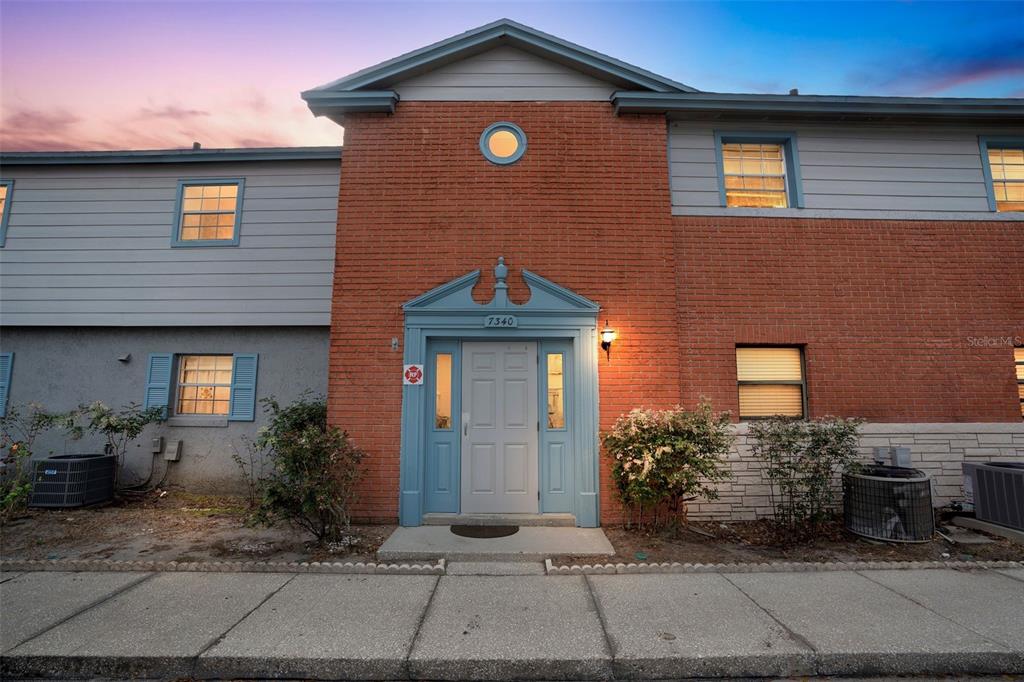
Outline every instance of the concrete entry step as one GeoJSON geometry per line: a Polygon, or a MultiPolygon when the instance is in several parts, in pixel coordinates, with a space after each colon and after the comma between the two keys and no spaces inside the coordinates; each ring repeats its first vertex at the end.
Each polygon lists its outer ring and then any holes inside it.
{"type": "Polygon", "coordinates": [[[574,514],[562,513],[538,514],[467,514],[429,513],[423,515],[423,525],[437,525],[441,526],[462,525],[499,525],[565,527],[576,527],[576,520],[574,514]]]}
{"type": "Polygon", "coordinates": [[[498,538],[468,538],[453,534],[448,526],[399,527],[381,546],[377,553],[378,559],[390,561],[401,560],[445,559],[449,561],[532,561],[539,562],[548,557],[565,555],[584,556],[611,556],[615,551],[600,528],[553,527],[533,526],[522,527],[514,535],[498,538]]]}

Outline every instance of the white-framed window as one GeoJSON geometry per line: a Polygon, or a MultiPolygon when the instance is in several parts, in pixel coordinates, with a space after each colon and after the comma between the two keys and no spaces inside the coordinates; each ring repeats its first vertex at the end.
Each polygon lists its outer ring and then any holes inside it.
{"type": "Polygon", "coordinates": [[[146,409],[161,407],[165,416],[200,417],[226,417],[228,421],[254,421],[257,395],[258,353],[183,353],[161,352],[149,354],[143,404],[146,409]]]}
{"type": "Polygon", "coordinates": [[[1024,140],[1013,140],[981,137],[980,141],[982,160],[987,188],[990,210],[998,212],[1024,212],[1024,140]]]}
{"type": "Polygon", "coordinates": [[[729,142],[722,145],[724,180],[727,207],[785,208],[789,206],[786,185],[785,158],[783,146],[775,143],[729,142]]]}
{"type": "Polygon", "coordinates": [[[806,416],[806,386],[802,348],[793,346],[737,346],[736,357],[739,403],[739,418],[743,420],[780,416],[801,418],[806,416]]]}
{"type": "Polygon", "coordinates": [[[179,182],[177,206],[172,242],[172,246],[180,247],[197,246],[231,246],[238,245],[244,184],[244,179],[205,179],[201,180],[184,180],[179,182]]]}
{"type": "Polygon", "coordinates": [[[14,184],[12,180],[0,180],[0,247],[5,246],[6,237],[10,214],[10,208],[14,184]]]}
{"type": "Polygon", "coordinates": [[[1024,348],[1014,348],[1014,354],[1016,375],[1018,386],[1018,393],[1021,415],[1024,419],[1024,348]]]}
{"type": "Polygon", "coordinates": [[[178,415],[228,415],[230,408],[233,367],[233,355],[179,355],[177,365],[178,369],[174,413],[178,415]]]}
{"type": "Polygon", "coordinates": [[[719,186],[722,206],[732,208],[774,209],[782,208],[803,208],[803,198],[795,133],[747,133],[731,131],[715,131],[715,139],[719,186]]]}

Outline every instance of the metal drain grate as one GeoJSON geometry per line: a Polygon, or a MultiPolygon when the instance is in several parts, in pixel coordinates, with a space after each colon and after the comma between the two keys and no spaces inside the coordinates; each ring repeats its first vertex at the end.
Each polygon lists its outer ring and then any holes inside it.
{"type": "Polygon", "coordinates": [[[518,532],[520,526],[488,525],[453,525],[449,528],[453,534],[464,537],[473,538],[497,538],[510,536],[518,532]]]}

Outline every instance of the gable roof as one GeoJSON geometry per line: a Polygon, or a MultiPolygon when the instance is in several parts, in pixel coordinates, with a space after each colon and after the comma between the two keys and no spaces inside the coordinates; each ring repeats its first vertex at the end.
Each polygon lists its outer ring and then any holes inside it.
{"type": "Polygon", "coordinates": [[[347,111],[392,111],[399,97],[390,87],[398,82],[503,45],[513,46],[608,82],[625,90],[644,91],[660,93],[689,93],[698,91],[691,87],[508,19],[496,21],[383,62],[327,84],[303,92],[302,96],[314,114],[332,117],[347,111]]]}
{"type": "Polygon", "coordinates": [[[332,146],[315,147],[233,148],[138,150],[98,151],[52,151],[0,152],[0,166],[24,165],[126,164],[219,162],[322,160],[337,160],[341,158],[343,148],[332,146]]]}
{"type": "Polygon", "coordinates": [[[775,119],[852,120],[886,121],[899,119],[939,121],[946,120],[966,120],[1007,124],[1024,123],[1024,98],[953,98],[919,97],[749,94],[704,92],[681,94],[619,91],[612,94],[611,101],[618,113],[659,113],[716,118],[725,115],[763,120],[767,116],[775,119]]]}

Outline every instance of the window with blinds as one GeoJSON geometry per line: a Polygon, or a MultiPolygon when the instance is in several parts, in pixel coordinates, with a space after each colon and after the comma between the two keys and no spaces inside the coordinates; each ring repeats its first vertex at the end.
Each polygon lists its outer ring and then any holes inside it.
{"type": "Polygon", "coordinates": [[[988,149],[988,160],[996,208],[998,212],[1013,211],[1024,211],[1024,147],[1012,148],[1001,148],[991,145],[988,149]]]}
{"type": "Polygon", "coordinates": [[[754,419],[775,416],[805,417],[805,384],[803,371],[802,350],[798,347],[736,347],[736,356],[740,419],[754,419]]]}
{"type": "Polygon", "coordinates": [[[1018,391],[1021,414],[1024,418],[1024,348],[1014,348],[1014,354],[1016,369],[1016,374],[1018,385],[1018,391]]]}
{"type": "Polygon", "coordinates": [[[783,145],[771,143],[744,143],[722,142],[722,153],[726,206],[731,207],[784,208],[789,205],[786,188],[787,183],[783,145]]]}

